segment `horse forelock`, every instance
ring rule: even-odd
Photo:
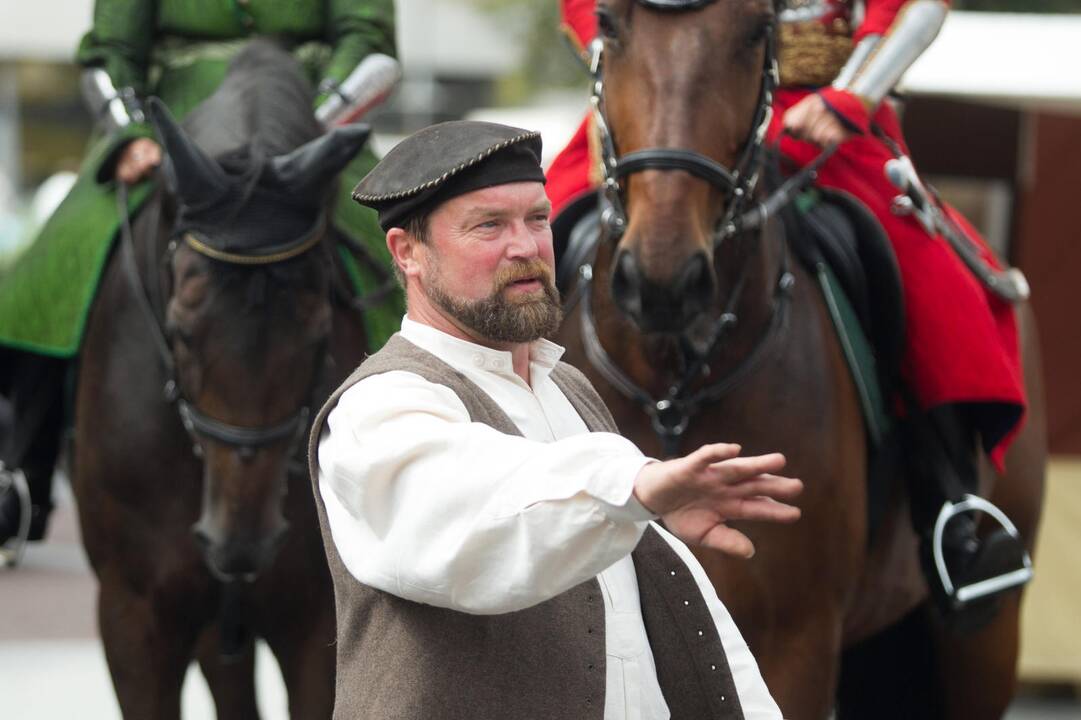
[[[271,161],[318,137],[322,131],[313,114],[313,91],[296,60],[274,41],[254,40],[234,58],[220,87],[184,120],[184,133],[223,169],[228,183],[218,199],[183,207],[183,223],[186,230],[196,228],[204,233],[204,242],[218,250],[243,253],[286,244],[311,232],[330,198],[324,193],[296,192],[294,188],[284,186],[272,170]]]
[[[281,155],[312,139],[320,133],[320,128],[313,115],[312,108],[314,94],[297,61],[273,40],[259,39],[253,41],[234,58],[223,81],[216,91],[193,111],[184,122],[185,129],[195,142],[210,156],[217,158],[249,148],[248,155]]]
[[[184,132],[225,171],[229,188],[220,199],[204,207],[184,207],[177,220],[186,232],[196,227],[203,242],[215,249],[242,254],[295,241],[317,230],[320,213],[326,213],[330,195],[299,195],[274,180],[270,161],[321,135],[321,128],[313,117],[313,90],[294,58],[272,40],[254,40],[234,58],[220,87],[183,121]],[[217,292],[209,313],[233,318],[229,343],[245,355],[266,352],[268,322],[280,329],[304,324],[293,304],[298,293],[325,292],[327,256],[321,247],[286,262],[249,266],[206,260],[203,266]]]

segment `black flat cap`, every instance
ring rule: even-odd
[[[380,162],[354,189],[352,196],[357,202],[377,210],[382,230],[404,226],[410,218],[423,211],[432,209],[452,198],[479,189],[514,182],[546,182],[540,164],[541,142],[540,133],[499,124],[475,121],[451,121],[430,126],[411,135],[392,148]]]

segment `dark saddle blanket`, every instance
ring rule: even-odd
[[[785,215],[786,229],[793,251],[813,273],[824,264],[835,278],[857,318],[859,329],[866,336],[874,356],[879,380],[886,394],[892,393],[898,380],[905,340],[904,327],[905,322],[903,293],[897,261],[886,233],[873,215],[855,198],[841,191],[816,188],[802,194]]]

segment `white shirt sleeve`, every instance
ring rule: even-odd
[[[330,415],[318,448],[319,486],[334,543],[347,569],[361,582],[410,600],[477,614],[495,614],[523,609],[553,597],[593,577],[634,549],[651,515],[632,497],[634,478],[648,460],[629,440],[612,433],[585,433],[546,443],[504,434],[484,424],[471,422],[465,407],[454,391],[403,370],[368,377],[346,391]]]
[[[654,528],[673,548],[691,571],[704,597],[721,639],[737,691],[745,720],[781,720],[782,714],[764,681],[752,654],[730,614],[719,598],[705,570],[685,544],[658,524],[653,524]]]

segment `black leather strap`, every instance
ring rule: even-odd
[[[616,179],[645,170],[679,170],[687,172],[709,182],[725,192],[731,192],[737,185],[737,180],[734,174],[718,162],[696,151],[676,148],[653,148],[629,153],[619,159],[612,174]]]
[[[636,0],[640,5],[657,10],[665,10],[680,11],[697,9],[713,3],[715,0]]]
[[[244,427],[232,425],[210,418],[182,398],[176,401],[183,424],[190,434],[202,436],[233,446],[252,448],[264,446],[288,438],[295,438],[306,429],[309,410],[306,406],[297,413],[280,424],[264,427]]]

